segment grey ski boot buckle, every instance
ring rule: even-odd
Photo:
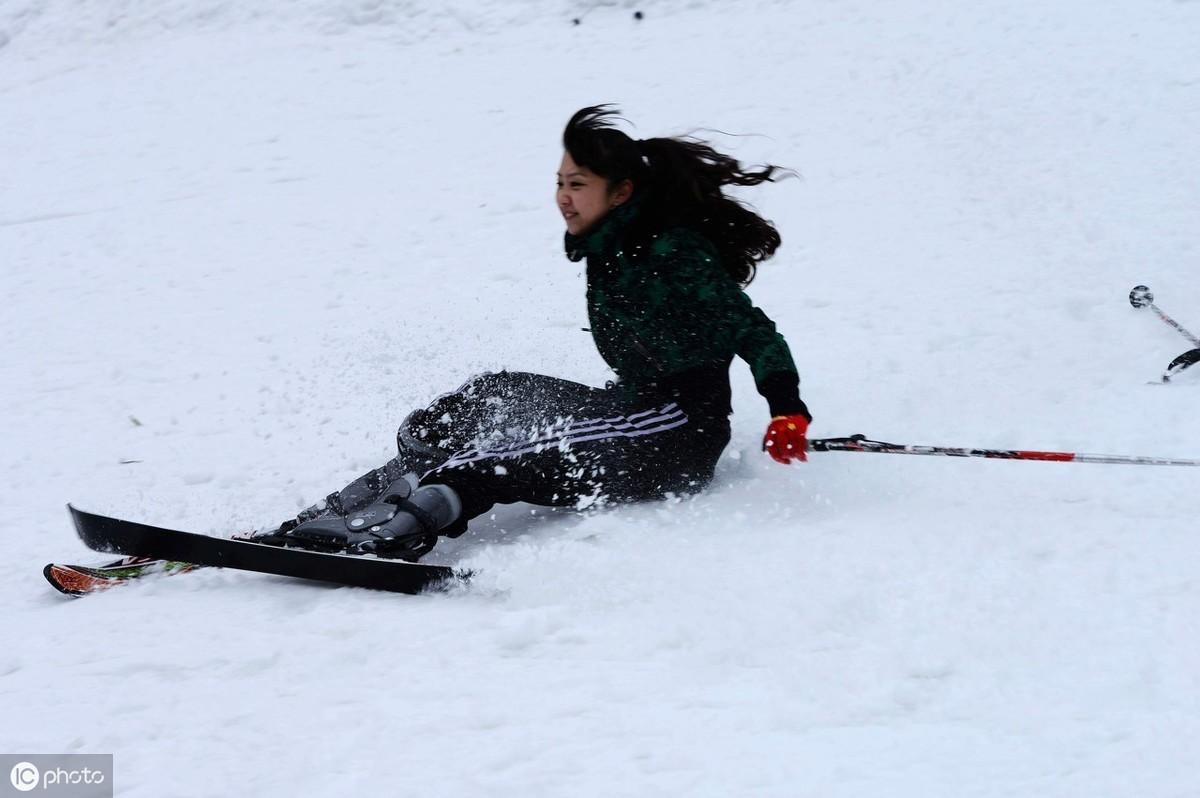
[[[390,484],[376,501],[362,509],[345,516],[344,521],[346,528],[351,532],[379,532],[382,526],[395,517],[403,503],[411,496],[413,489],[407,479],[402,478]]]

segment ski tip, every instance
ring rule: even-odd
[[[61,593],[72,598],[77,598],[85,594],[88,591],[80,589],[72,584],[71,580],[63,578],[65,574],[61,566],[55,563],[48,563],[43,569],[43,574],[49,584]]]
[[[88,519],[91,515],[75,507],[72,503],[67,503],[67,508],[70,515],[71,521],[76,533],[90,549],[95,547],[88,543],[87,536],[85,532],[88,526]]]

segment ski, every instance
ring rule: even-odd
[[[100,591],[150,575],[173,575],[189,572],[199,567],[194,564],[143,557],[124,557],[115,561],[93,566],[61,563],[48,563],[43,570],[44,576],[53,587],[66,595],[79,596]]]
[[[374,556],[327,553],[269,545],[248,540],[213,537],[147,525],[89,513],[68,505],[77,532],[83,543],[93,550],[196,566],[222,567],[402,593],[413,594],[457,580],[466,580],[470,574],[445,566],[378,558]]]
[[[1175,358],[1168,366],[1161,379],[1162,383],[1168,383],[1172,379],[1190,367],[1200,362],[1200,348],[1195,348],[1184,353]]]

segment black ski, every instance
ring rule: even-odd
[[[377,558],[372,556],[332,554],[268,545],[251,541],[213,537],[151,526],[89,513],[68,505],[79,537],[90,548],[97,551],[205,566],[222,567],[329,582],[345,585],[412,594],[459,579],[464,581],[470,574],[444,566]]]
[[[1200,348],[1195,348],[1184,353],[1172,360],[1162,377],[1162,382],[1166,383],[1190,367],[1200,362]]]

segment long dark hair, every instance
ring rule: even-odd
[[[610,188],[629,178],[633,183],[635,194],[644,198],[639,217],[631,224],[626,240],[635,246],[668,227],[683,225],[702,235],[716,247],[725,270],[743,287],[754,279],[757,264],[771,257],[782,242],[774,225],[737,200],[723,194],[724,185],[754,186],[790,173],[772,164],[748,169],[733,157],[720,153],[704,141],[688,138],[653,138],[636,141],[612,124],[620,112],[608,104],[582,108],[570,118],[563,135],[563,144],[573,161],[606,179]]]

